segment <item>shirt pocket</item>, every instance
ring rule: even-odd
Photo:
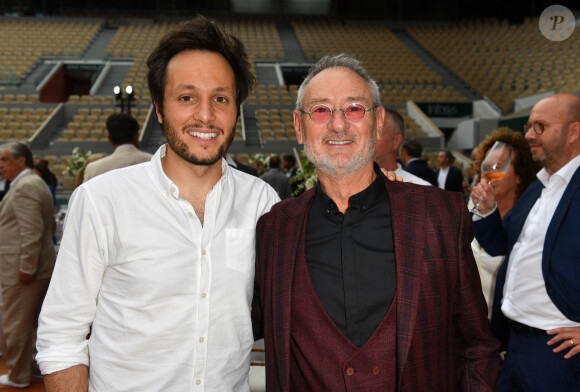
[[[231,228],[226,230],[226,266],[231,269],[248,274],[253,274],[254,269],[255,251],[255,229],[243,229]]]

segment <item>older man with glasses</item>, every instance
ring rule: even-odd
[[[524,130],[531,149],[532,158],[543,165],[543,169],[537,174],[538,180],[527,188],[511,211],[501,220],[490,186],[484,181],[475,187],[472,196],[474,201],[481,199],[478,216],[474,217],[477,240],[490,255],[507,255],[497,277],[492,317],[492,331],[507,349],[506,361],[503,366],[498,391],[580,391],[580,385],[580,236],[580,98],[567,94],[557,94],[541,100],[533,108]]]
[[[358,61],[345,55],[322,58],[311,70],[299,90],[294,121],[298,142],[304,144],[307,156],[316,168],[319,179],[317,186],[299,197],[284,200],[260,219],[257,229],[255,294],[252,308],[255,338],[265,337],[267,389],[273,391],[494,391],[499,369],[498,343],[491,337],[476,265],[469,245],[473,235],[465,202],[460,194],[450,194],[436,188],[386,180],[373,158],[377,137],[382,134],[384,114],[377,85]]]

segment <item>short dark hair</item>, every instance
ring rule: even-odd
[[[163,103],[166,80],[167,66],[170,60],[176,55],[187,50],[196,50],[214,52],[223,56],[233,70],[236,86],[236,102],[239,116],[240,105],[247,97],[249,92],[255,83],[255,78],[251,71],[251,66],[243,43],[237,38],[223,31],[217,24],[202,16],[199,15],[192,20],[178,24],[175,28],[162,37],[147,59],[148,73],[148,82],[150,94],[160,113],[163,114]]]
[[[139,125],[136,119],[128,113],[114,113],[107,118],[106,122],[106,126],[111,142],[115,145],[119,145],[133,142],[135,136],[139,131]]]
[[[521,132],[516,132],[506,127],[502,127],[493,132],[489,135],[479,145],[479,150],[474,160],[474,169],[479,175],[481,164],[486,155],[496,141],[501,141],[511,146],[515,153],[512,158],[511,163],[513,166],[515,174],[521,179],[516,188],[515,203],[527,187],[536,180],[536,173],[541,170],[542,166],[540,162],[534,161],[531,154],[529,143]]]
[[[282,157],[282,159],[289,162],[294,166],[296,163],[296,159],[294,155],[290,154],[284,154]]]
[[[413,139],[411,139],[405,142],[404,142],[401,148],[405,150],[410,157],[417,158],[421,158],[422,156],[423,148],[421,143]]]
[[[405,130],[404,120],[400,113],[396,110],[388,108],[385,108],[385,116],[391,116],[397,128],[397,130],[404,138],[404,128]]]
[[[25,158],[25,163],[28,168],[33,168],[34,163],[33,162],[33,156],[32,152],[28,146],[20,142],[10,142],[0,145],[0,152],[6,151],[10,152],[13,158],[16,159],[23,157]]]
[[[455,157],[452,153],[451,151],[447,150],[442,150],[447,158],[449,159],[450,163],[454,163],[456,158]]]
[[[41,178],[43,179],[46,184],[51,186],[54,188],[58,187],[57,186],[57,182],[56,178],[53,174],[48,167],[41,164],[35,164],[33,168],[35,170],[39,173]]]
[[[279,156],[275,155],[274,155],[269,158],[269,166],[272,170],[272,168],[279,169],[281,161]]]

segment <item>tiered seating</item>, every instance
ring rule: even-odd
[[[24,141],[34,134],[50,114],[46,108],[38,108],[15,106],[13,107],[0,107],[0,142],[13,141]]]
[[[169,22],[150,24],[129,24],[120,27],[105,51],[106,56],[112,58],[133,58],[133,64],[121,87],[132,85],[135,92],[135,104],[149,104],[151,99],[147,85],[146,77],[147,73],[146,60],[149,54],[161,36],[175,25]],[[253,67],[253,59],[284,59],[284,52],[276,28],[274,20],[270,18],[241,19],[237,18],[223,19],[219,23],[228,31],[239,37],[245,44]],[[274,101],[288,102],[287,94],[281,91],[276,99],[276,94],[272,94]]]
[[[17,19],[13,21],[4,20],[0,24],[0,65],[0,82],[17,81],[22,77],[44,56],[80,56],[101,28],[100,24],[96,22],[69,22],[45,20],[41,21],[25,20]]]
[[[174,23],[164,22],[165,23],[145,24],[132,24],[121,26],[113,38],[105,51],[105,55],[111,58],[133,58],[133,64],[121,87],[124,89],[127,85],[133,85],[135,101],[136,104],[147,104],[151,103],[151,99],[146,80],[147,72],[146,60],[149,54],[161,36],[174,26]]]
[[[408,27],[407,31],[422,45],[454,72],[482,94],[487,96],[505,112],[510,110],[514,99],[552,90],[560,92],[576,92],[580,90],[580,69],[577,65],[580,60],[580,36],[576,34],[561,42],[552,42],[539,33],[537,18],[527,19],[522,25],[509,25],[507,21],[489,20],[479,20],[457,23],[446,26],[418,26]]]
[[[247,104],[254,105],[288,105],[293,106],[295,103],[295,98],[288,86],[268,85],[258,84],[254,90],[250,92],[247,100]]]
[[[258,109],[256,115],[258,122],[258,127],[260,131],[262,140],[295,140],[296,138],[293,122],[292,110],[288,109]]]
[[[364,63],[372,77],[380,83],[387,84],[442,84],[442,78],[418,57],[385,26],[353,25],[345,25],[335,20],[303,19],[293,21],[294,29],[302,46],[306,56],[310,60],[316,60],[322,56],[344,52],[355,56]]]
[[[417,102],[466,102],[469,100],[451,86],[444,86],[439,84],[437,85],[388,85],[381,88],[381,99],[384,105],[400,105],[404,104],[409,100]]]
[[[110,107],[103,108],[95,106],[89,107],[81,107],[66,126],[61,135],[56,142],[79,142],[90,141],[107,142],[106,122],[107,118],[116,111]],[[131,113],[137,120],[141,127],[145,122],[149,111],[149,107],[134,108],[131,108]]]
[[[107,95],[103,96],[99,95],[83,95],[71,94],[68,98],[67,103],[76,104],[80,104],[78,103],[89,105],[91,104],[96,105],[114,105],[114,97],[111,95]]]
[[[276,26],[275,19],[266,17],[245,17],[241,18],[226,18],[219,21],[219,24],[228,32],[238,37],[246,46],[250,59],[285,59],[285,53],[278,34]]]

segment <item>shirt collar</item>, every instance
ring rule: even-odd
[[[570,161],[551,176],[548,173],[544,167],[537,173],[537,177],[542,183],[547,188],[551,178],[555,176],[561,178],[567,186],[570,181],[573,175],[580,166],[580,155],[578,155]]]
[[[381,171],[379,166],[373,161],[373,168],[376,174],[377,174],[375,180],[365,189],[349,198],[349,208],[357,208],[363,210],[368,210],[370,206],[375,205],[373,204],[383,202],[383,197],[386,193],[386,189],[384,183],[384,176]],[[315,198],[318,199],[319,205],[324,206],[325,209],[331,212],[339,212],[338,208],[334,202],[322,189],[318,180]]]
[[[179,187],[167,176],[162,167],[161,160],[166,154],[167,144],[163,144],[157,151],[152,158],[151,163],[153,174],[158,183],[162,189],[162,190],[176,199],[179,199]],[[228,176],[230,169],[225,159],[221,158],[222,171],[222,175],[215,186],[219,185],[222,186],[226,183]]]
[[[26,168],[20,172],[11,182],[11,186],[12,186],[22,177],[27,173],[31,171],[33,169],[28,168]]]
[[[131,143],[125,143],[127,144],[122,144],[117,146],[115,149],[115,151],[116,151],[129,148],[136,148],[134,147],[136,146]]]

